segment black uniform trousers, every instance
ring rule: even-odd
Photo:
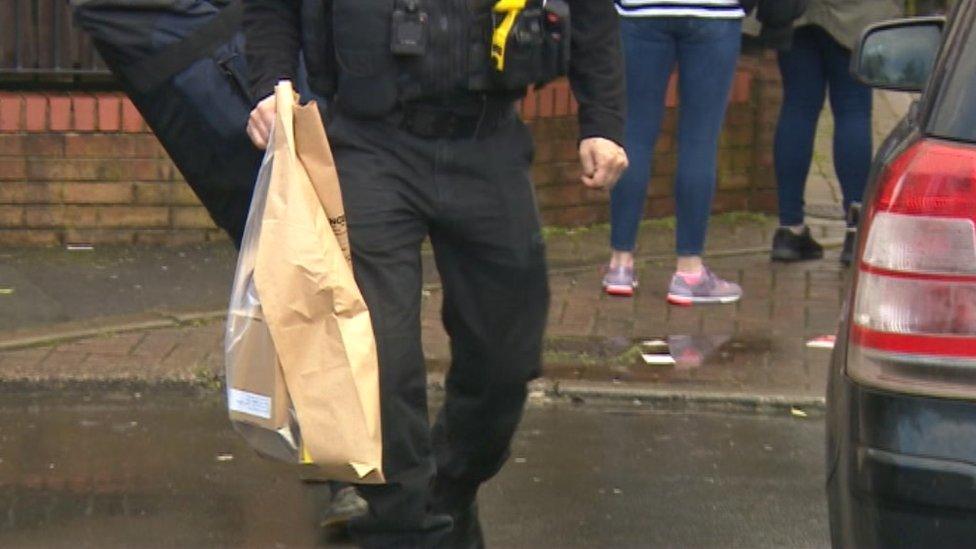
[[[389,484],[358,488],[371,507],[368,515],[351,523],[352,534],[364,547],[434,547],[451,545],[452,517],[472,506],[479,485],[496,474],[505,461],[525,403],[528,382],[540,374],[541,348],[549,297],[544,251],[534,193],[529,176],[533,150],[531,134],[512,109],[487,136],[441,139],[416,137],[389,120],[360,120],[343,115],[340,110],[329,117],[327,127],[340,178],[349,229],[355,275],[371,313],[379,357],[384,471]],[[446,379],[446,399],[432,429],[429,424],[420,320],[422,292],[421,244],[429,234],[443,285],[443,321],[451,340],[452,364]]]

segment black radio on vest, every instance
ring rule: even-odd
[[[425,54],[427,33],[428,15],[420,6],[420,0],[398,0],[393,13],[391,27],[391,51],[396,55],[417,56]]]
[[[561,1],[498,0],[493,9],[492,70],[494,83],[499,89],[521,89],[533,84],[543,84],[565,74],[568,68],[570,31],[568,5]]]
[[[568,73],[570,46],[570,12],[565,0],[331,0],[302,0],[303,51],[310,74],[317,75],[310,83],[318,94],[335,99],[350,114],[367,117],[384,116],[399,103],[421,100],[435,100],[473,93],[521,95],[527,86],[544,84]]]

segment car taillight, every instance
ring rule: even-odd
[[[901,392],[959,398],[976,398],[976,146],[926,139],[910,147],[892,163],[882,177],[875,202],[870,205],[862,230],[863,240],[853,306],[847,374],[864,384]]]

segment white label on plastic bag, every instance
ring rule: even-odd
[[[265,419],[270,419],[272,410],[272,401],[271,397],[231,388],[228,394],[228,406],[230,410],[256,416]]]

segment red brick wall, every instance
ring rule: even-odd
[[[195,243],[223,238],[129,101],[119,94],[0,93],[0,246],[33,245],[59,245],[72,243],[153,244]],[[770,60],[745,57],[737,75],[721,144],[715,211],[747,210],[772,211],[776,203],[771,169],[771,140],[779,103],[778,73]],[[607,221],[607,193],[586,190],[578,181],[576,106],[566,83],[558,83],[527,97],[521,112],[536,137],[536,160],[532,170],[540,209],[546,223],[575,226]],[[669,107],[654,158],[654,168],[646,211],[651,217],[673,214],[672,185],[676,162],[675,134],[677,96],[673,80],[668,96]]]
[[[0,245],[56,245],[72,243],[127,244],[170,244],[200,242],[223,238],[131,103],[120,94],[91,94],[1,93],[0,98]]]

